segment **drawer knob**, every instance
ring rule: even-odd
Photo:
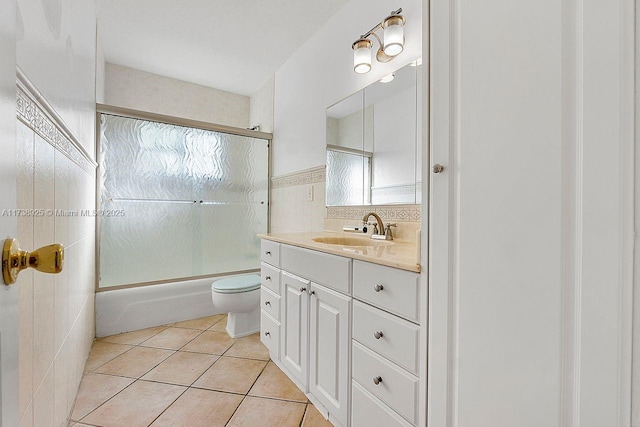
[[[300,292],[304,292],[308,289],[305,287],[301,287],[300,290]]]
[[[265,337],[266,336],[269,336],[270,338],[270,332],[264,332]]]
[[[271,277],[270,276],[266,276],[265,279],[265,280],[270,281],[271,281]]]
[[[271,251],[265,251],[265,255],[271,255]]]
[[[382,378],[379,376],[377,376],[373,378],[373,381],[375,385],[379,385],[382,381]]]
[[[265,301],[265,305],[271,305],[270,301]]]
[[[383,285],[379,284],[378,284],[376,285],[375,285],[374,289],[376,292],[380,292],[381,291],[384,289]]]
[[[374,337],[377,339],[379,339],[383,337],[383,332],[381,331],[377,331],[374,333]]]

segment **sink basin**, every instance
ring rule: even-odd
[[[329,237],[318,237],[311,239],[316,242],[333,245],[348,246],[387,246],[395,244],[391,241],[377,240],[366,238],[348,237],[334,236]]]

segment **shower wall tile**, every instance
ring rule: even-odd
[[[105,104],[173,116],[243,128],[249,127],[250,103],[249,97],[191,83],[170,78],[106,62],[105,69]]]
[[[95,170],[86,166],[92,164],[69,138],[62,132],[63,128],[28,92],[25,86],[18,85],[19,98],[30,104],[28,109],[18,110],[17,140],[18,184],[19,188],[18,209],[33,209],[34,215],[19,216],[18,238],[23,248],[30,250],[56,242],[65,246],[65,261],[63,271],[57,275],[50,275],[31,270],[23,271],[19,277],[19,398],[20,426],[64,426],[72,407],[91,344],[95,335],[94,308],[95,264],[95,217],[78,215],[81,209],[95,209]]]

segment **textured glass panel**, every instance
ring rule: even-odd
[[[364,205],[370,203],[370,157],[339,151],[327,150],[327,171],[326,173],[327,187],[326,201],[328,206]]]
[[[107,115],[101,115],[100,161],[101,209],[124,212],[124,216],[108,216],[100,218],[100,286],[104,287],[230,272],[259,268],[259,241],[255,234],[267,232],[268,186],[268,141],[204,130]]]

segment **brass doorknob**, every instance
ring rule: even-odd
[[[28,252],[20,249],[18,240],[9,238],[5,240],[2,252],[2,269],[4,284],[9,285],[15,283],[18,275],[21,271],[27,268],[33,268],[41,272],[57,274],[61,272],[63,268],[64,258],[64,249],[62,245],[58,244],[53,244],[42,247],[32,252]]]

